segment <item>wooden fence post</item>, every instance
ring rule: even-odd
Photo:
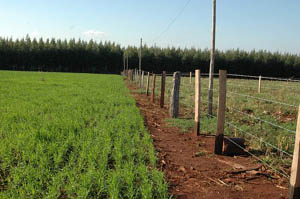
[[[166,75],[166,71],[163,71],[161,79],[161,90],[160,103],[160,107],[162,108],[164,107],[164,103],[165,89],[165,83]]]
[[[192,72],[190,72],[190,84],[192,84]]]
[[[288,195],[289,193],[289,199],[296,199],[300,198],[300,160],[299,156],[300,150],[300,106],[299,106],[298,110],[297,129],[296,127],[295,143],[293,157],[292,165],[291,170],[290,182],[289,186],[289,190]]]
[[[148,72],[147,75],[147,79],[146,92],[147,97],[149,95],[149,91],[150,77],[150,72]]]
[[[259,76],[258,90],[258,93],[261,93],[261,76]]]
[[[179,98],[180,80],[180,72],[175,72],[173,75],[173,87],[171,92],[170,105],[170,117],[173,118],[177,118],[179,114]]]
[[[195,133],[197,136],[200,135],[200,102],[201,96],[200,94],[201,90],[200,77],[200,70],[195,70],[195,127],[194,129]]]
[[[222,154],[223,147],[224,129],[225,118],[226,104],[226,86],[227,74],[226,70],[220,70],[219,73],[219,95],[218,106],[217,125],[217,130],[215,140],[215,154],[219,154],[218,155]]]
[[[151,100],[153,102],[155,102],[155,85],[156,75],[157,74],[153,73],[152,87],[152,91]]]

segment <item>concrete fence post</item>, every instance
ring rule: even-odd
[[[153,74],[152,85],[152,90],[151,101],[154,102],[155,102],[155,86],[156,74]]]
[[[160,103],[160,107],[163,108],[164,106],[165,89],[166,72],[167,71],[163,71],[161,78],[161,90]]]
[[[150,77],[150,72],[147,73],[147,78],[146,91],[146,95],[148,96],[149,95],[149,91]]]
[[[180,83],[180,79],[181,75],[180,72],[175,72],[173,75],[173,85],[171,93],[170,104],[170,114],[171,118],[178,118],[179,112],[179,97]]]
[[[220,70],[219,73],[219,95],[218,106],[217,125],[217,130],[215,140],[215,154],[222,154],[223,149],[224,129],[225,120],[226,102],[226,90],[227,72],[224,70]]]

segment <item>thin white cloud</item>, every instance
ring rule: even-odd
[[[71,25],[70,27],[69,25],[69,30],[72,30],[76,28],[76,26],[75,25]]]
[[[97,38],[106,36],[106,33],[104,32],[93,30],[89,30],[82,33],[84,34],[84,35],[88,37]]]
[[[32,37],[37,37],[41,34],[38,33],[40,32],[34,31],[30,33],[29,36]]]

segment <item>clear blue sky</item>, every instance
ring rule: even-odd
[[[96,40],[111,40],[122,45],[138,45],[140,37],[149,45],[165,46],[209,48],[211,41],[211,30],[212,0],[191,0],[187,7],[167,31],[161,35],[171,21],[180,11],[188,0],[50,0],[0,0],[0,36],[17,38],[24,37],[27,33],[33,37],[78,38],[88,40],[92,38]],[[248,50],[257,49],[264,49],[272,51],[288,52],[300,54],[300,0],[217,0],[217,24],[216,47],[221,50],[236,48]]]

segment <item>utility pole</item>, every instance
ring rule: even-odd
[[[123,54],[123,73],[125,73],[126,67],[126,61],[125,58],[126,60],[125,55],[125,51]]]
[[[142,37],[140,40],[140,44],[139,59],[139,73],[138,71],[139,75],[138,73],[139,78],[140,88],[142,86],[141,77],[142,72],[141,68],[142,54]]]
[[[216,0],[211,0],[213,1],[212,16],[212,45],[210,59],[210,64],[209,77],[209,81],[208,98],[208,114],[211,115],[214,113],[212,112],[213,106],[213,83],[214,71],[215,53],[215,35],[216,17]]]
[[[126,53],[127,55],[127,60],[126,58],[127,62],[127,70],[128,72],[128,67],[129,69],[128,64],[128,52]]]
[[[140,40],[140,45],[139,58],[139,72],[141,72],[141,68],[142,54],[142,37]]]

